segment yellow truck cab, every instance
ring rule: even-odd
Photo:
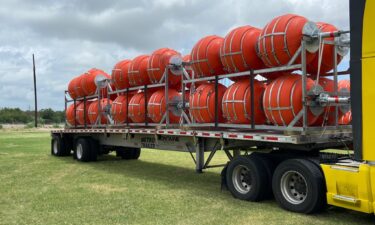
[[[374,213],[375,205],[375,140],[374,135],[375,119],[371,116],[375,109],[374,101],[375,97],[375,90],[373,87],[375,80],[375,43],[374,39],[375,33],[375,1],[371,0],[350,0],[350,26],[351,44],[350,60],[351,92],[353,139],[355,159],[353,160],[340,161],[334,164],[321,164],[323,169],[327,188],[327,200],[328,204],[368,213]]]

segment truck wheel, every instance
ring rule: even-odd
[[[131,151],[133,151],[132,159],[136,160],[140,157],[141,149],[139,148],[135,148]]]
[[[97,157],[99,153],[100,149],[100,145],[98,141],[94,139],[90,138],[88,139],[90,143],[91,152],[90,150],[90,160],[88,161],[97,161]]]
[[[73,139],[70,137],[64,137],[64,140],[67,152],[67,155],[70,155],[72,151],[74,151]]]
[[[116,151],[116,155],[122,158],[122,159],[129,160],[135,159],[135,160],[139,158],[141,149],[137,148],[121,148],[121,149]]]
[[[263,200],[267,192],[268,179],[269,179],[265,166],[255,157],[244,156],[240,156],[233,159],[229,164],[227,169],[226,178],[227,185],[228,189],[234,197],[243,200],[254,201],[258,201]]]
[[[79,161],[86,162],[90,161],[92,159],[91,150],[91,144],[89,139],[85,138],[79,138],[76,142],[74,153],[75,158]]]
[[[70,154],[70,150],[68,149],[64,140],[61,136],[57,135],[55,135],[52,137],[51,144],[51,154],[55,156],[67,156]]]
[[[306,159],[289,159],[279,164],[275,171],[272,182],[272,187],[275,198],[279,205],[283,208],[290,211],[309,214],[322,209],[326,202],[325,194],[326,194],[324,178],[322,173],[318,166]]]
[[[263,165],[267,174],[267,184],[264,186],[266,187],[265,192],[266,192],[264,197],[267,198],[272,198],[273,194],[272,189],[272,177],[275,170],[275,164],[268,154],[255,152],[251,154],[248,157],[252,158],[253,160],[261,162]]]

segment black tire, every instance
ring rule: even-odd
[[[91,138],[88,139],[90,143],[91,152],[90,150],[90,157],[89,161],[97,161],[97,158],[99,154],[100,150],[100,145],[98,141]]]
[[[266,196],[267,192],[268,179],[268,175],[265,167],[262,162],[258,161],[256,157],[242,156],[238,156],[231,161],[228,166],[226,176],[226,181],[228,189],[234,197],[242,200],[255,201],[259,201],[263,200]]]
[[[52,138],[51,143],[51,155],[62,157],[60,156],[66,156],[70,155],[70,151],[66,145],[65,141],[62,137],[58,135],[54,135]]]
[[[248,157],[256,161],[258,161],[262,163],[264,167],[267,174],[267,184],[264,186],[266,187],[265,192],[266,192],[264,197],[269,199],[273,197],[272,184],[272,180],[273,174],[275,170],[275,161],[274,163],[270,155],[266,153],[261,153],[255,152],[251,154]]]
[[[122,148],[116,151],[116,156],[123,158],[121,159],[130,160],[135,160],[139,158],[140,156],[141,149],[139,148]]]
[[[135,148],[131,151],[133,151],[132,159],[135,160],[136,160],[140,157],[141,151],[141,149],[139,148]]]
[[[70,155],[74,149],[73,139],[70,137],[64,137],[64,140],[67,152],[67,155]]]
[[[317,165],[310,161],[305,159],[289,159],[279,164],[274,173],[272,184],[273,192],[276,200],[281,207],[287,210],[294,212],[310,214],[319,211],[324,208],[326,201],[326,191],[325,182],[323,174]]]
[[[86,138],[80,138],[75,142],[74,156],[78,161],[87,162],[88,162],[92,160],[91,147],[92,146],[91,143],[90,139]]]

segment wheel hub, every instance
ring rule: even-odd
[[[250,185],[252,184],[252,179],[249,173],[246,173],[244,177],[243,178],[243,182],[244,182]]]
[[[81,159],[83,154],[83,148],[81,144],[78,144],[77,147],[76,151],[76,155],[77,159]]]
[[[302,193],[306,193],[306,186],[302,179],[300,179],[295,182],[295,187],[294,187],[297,192]]]
[[[283,175],[280,182],[281,190],[283,197],[290,203],[295,205],[300,204],[304,202],[307,196],[308,191],[307,184],[306,180],[302,174],[296,171],[288,171],[283,174]]]
[[[235,188],[238,192],[242,194],[246,194],[250,191],[252,182],[250,171],[246,166],[242,165],[238,165],[233,171],[232,178],[232,182]]]
[[[58,144],[56,140],[54,140],[53,145],[53,152],[56,156],[58,153]]]

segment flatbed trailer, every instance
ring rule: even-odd
[[[153,149],[179,151],[190,153],[196,165],[196,171],[199,172],[212,166],[209,164],[216,151],[220,150],[225,151],[230,160],[241,152],[252,151],[268,152],[273,151],[314,152],[325,149],[334,148],[346,148],[351,144],[352,138],[350,126],[346,126],[339,131],[323,133],[319,132],[313,132],[308,135],[302,135],[298,133],[285,134],[282,132],[273,132],[237,130],[204,130],[140,128],[111,128],[73,129],[55,130],[51,131],[52,137],[58,137],[69,142],[76,142],[80,138],[90,138],[97,142],[106,149],[110,149],[115,150],[119,148],[149,148]],[[205,160],[205,152],[211,152],[206,162]],[[73,147],[73,143],[67,144]]]
[[[138,159],[143,148],[189,152],[196,165],[195,169],[199,173],[208,168],[218,166],[224,166],[222,173],[222,181],[235,198],[251,201],[260,201],[272,195],[281,207],[294,212],[311,213],[321,210],[327,204],[368,213],[375,213],[375,152],[372,148],[375,144],[375,139],[372,134],[375,124],[370,114],[375,110],[373,103],[375,92],[372,86],[375,81],[375,47],[373,40],[375,33],[374,25],[375,1],[365,0],[350,0],[351,40],[350,45],[351,51],[350,72],[352,89],[351,98],[353,117],[352,126],[337,125],[337,109],[338,105],[334,105],[336,109],[336,121],[334,126],[311,127],[307,126],[306,108],[311,106],[308,102],[304,102],[304,107],[292,123],[281,126],[258,125],[252,124],[245,125],[221,124],[217,122],[210,124],[196,124],[193,120],[177,126],[170,125],[167,118],[164,124],[119,124],[103,125],[99,123],[90,127],[73,125],[62,130],[52,130],[51,155],[60,156],[72,155],[79,161],[95,161],[98,155],[116,151],[117,155],[125,159]],[[302,43],[301,48],[297,53],[301,55],[302,63],[294,66],[293,62],[284,67],[198,79],[190,78],[183,81],[183,85],[190,82],[205,80],[214,81],[217,87],[218,79],[237,76],[251,76],[249,81],[253,86],[254,74],[266,72],[284,71],[293,68],[301,68],[303,83],[306,83],[306,65],[304,61],[306,43]],[[217,151],[225,151],[229,161],[226,165],[209,165]],[[355,155],[346,155],[321,152],[326,149],[347,149],[353,147]],[[132,88],[135,90],[142,89],[146,92],[148,88],[164,86],[168,89],[168,82],[148,86]],[[335,82],[335,92],[330,94],[337,94],[337,76],[350,71],[337,72],[336,64],[333,74]],[[128,89],[108,92],[111,94],[128,93]],[[301,118],[303,122],[302,126],[295,126],[295,122]],[[304,86],[303,94],[304,100],[309,94]],[[180,109],[185,110],[185,102]],[[101,98],[97,95],[89,98]],[[215,118],[217,118],[217,109],[215,109]],[[255,100],[251,99],[252,106]]]

